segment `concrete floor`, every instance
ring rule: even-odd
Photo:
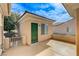
[[[76,52],[75,45],[67,43],[66,43],[59,41],[55,41],[54,39],[52,47],[53,45],[53,48],[52,48],[46,45],[49,41],[48,39],[47,41],[45,41],[33,44],[30,46],[20,46],[8,49],[7,51],[3,53],[3,56],[6,56],[4,55],[9,56],[37,56],[35,55],[40,56],[41,55],[42,56],[46,56],[44,55],[51,56],[61,56],[59,55],[64,56],[62,55],[71,56],[75,56],[76,55],[75,52]],[[53,50],[52,51],[52,49],[53,49]]]
[[[55,40],[51,40],[46,44],[50,46],[50,47],[37,54],[36,56],[76,56],[76,46],[77,45],[68,43]]]
[[[47,48],[49,47],[45,44],[49,41],[46,41],[42,42],[33,44],[30,46],[20,46],[8,49],[7,51],[3,53],[3,56],[33,56],[37,54]]]

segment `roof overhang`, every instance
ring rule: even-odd
[[[47,19],[45,20],[49,21],[55,22],[55,20],[49,19],[45,17],[41,16],[38,15],[27,11],[26,10],[22,16],[21,16],[17,22],[18,24],[20,22],[22,17],[27,14],[27,13],[32,15],[33,16],[40,17],[38,18]]]
[[[0,7],[4,16],[9,16],[10,14],[10,4],[8,3],[2,3],[1,2]]]
[[[64,6],[70,15],[70,16],[75,17],[77,7],[78,9],[79,7],[79,3],[63,3]]]

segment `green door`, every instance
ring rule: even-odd
[[[35,43],[38,42],[38,24],[36,23],[31,23],[31,43]]]

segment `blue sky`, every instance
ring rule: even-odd
[[[61,3],[16,3],[18,4],[14,3],[16,4],[12,4],[11,9],[12,12],[14,12],[18,13],[22,15],[24,12],[24,11],[28,11],[35,14],[48,18],[54,20],[56,20],[56,23],[62,23],[67,21],[73,18],[68,14],[68,12],[67,11]]]

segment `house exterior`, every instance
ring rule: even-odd
[[[53,33],[53,24],[54,20],[50,20],[46,18],[39,16],[38,15],[27,12],[25,12],[18,22],[19,23],[19,27],[20,31],[19,29],[20,33],[21,37],[22,37],[22,41],[23,45],[29,44],[27,45],[29,45],[33,43],[40,42],[48,39],[52,37],[51,36]]]
[[[68,42],[75,43],[75,38],[76,28],[75,30],[76,23],[74,19],[73,19],[71,20],[70,20],[61,24],[55,25],[53,26],[53,30],[54,34],[53,37],[54,39],[63,40]]]
[[[53,29],[55,30],[53,30],[55,34],[56,33],[60,33],[65,34],[70,34],[75,35],[75,29],[76,31],[75,27],[76,23],[75,25],[75,20],[73,19],[71,20],[70,20],[61,24],[55,25]]]
[[[0,3],[0,50],[1,50],[3,44],[3,27],[4,27],[4,16],[9,16],[10,15],[10,4],[7,3]],[[0,51],[1,52],[1,51]]]

